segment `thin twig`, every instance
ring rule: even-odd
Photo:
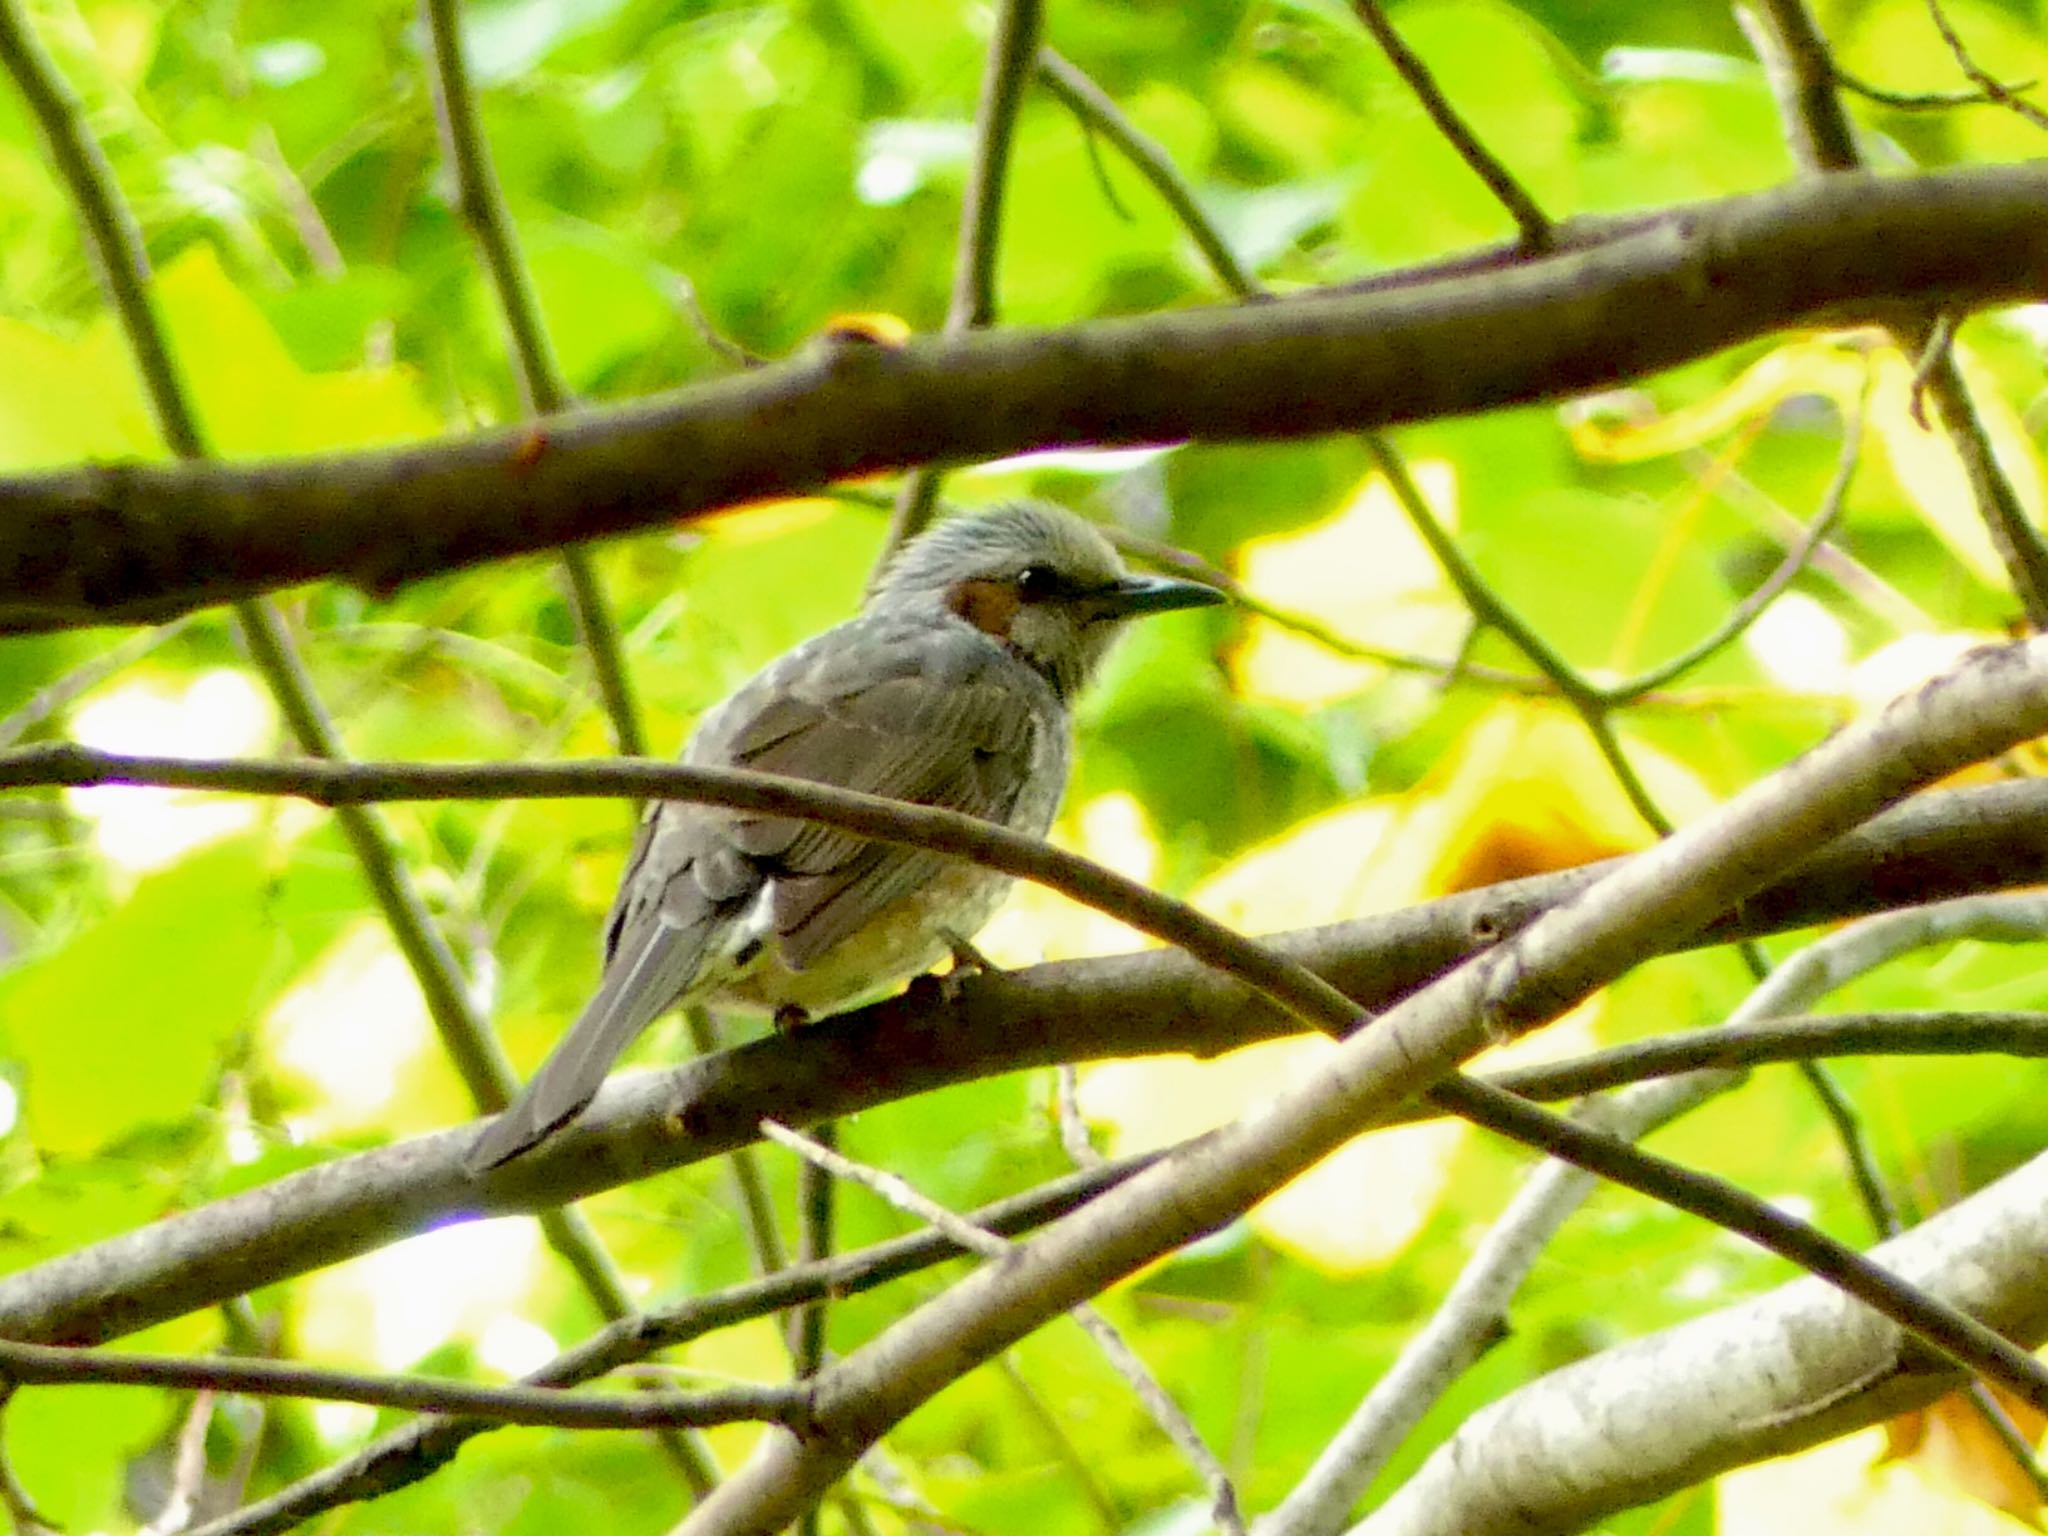
[[[1815,1098],[1834,1131],[1856,1192],[1879,1238],[1896,1235],[1902,1228],[1895,1202],[1885,1184],[1873,1148],[1856,1105],[1826,1066],[1816,1059],[1801,1059],[1795,1063],[1796,1071]],[[1736,951],[1759,988],[1768,982],[1774,970],[1760,943],[1750,938],[1737,944]]]
[[[2048,130],[2048,113],[2020,97],[2009,87],[1979,66],[1949,19],[1940,0],[1927,0],[1927,7],[1934,25],[1960,68],[1986,98],[2009,109],[2037,128]]]
[[[1862,399],[1844,420],[1842,444],[1833,476],[1813,517],[1770,574],[1732,609],[1712,632],[1674,657],[1600,692],[1611,707],[1632,703],[1651,691],[1663,688],[1737,640],[1791,584],[1803,569],[1816,548],[1830,535],[1839,520],[1859,464],[1864,425]]]
[[[1943,627],[1904,593],[1838,545],[1823,543],[1809,555],[1809,565],[1816,575],[1829,581],[1837,593],[1880,622],[1905,632],[1931,633]],[[1761,486],[1735,468],[1718,465],[1701,450],[1686,450],[1681,460],[1689,473],[1716,479],[1727,503],[1748,513],[1766,537],[1788,549],[1797,543],[1810,519],[1800,519]]]
[[[1926,409],[1926,395],[1931,377],[1952,350],[1955,328],[1955,316],[1945,314],[1936,318],[1929,330],[1912,372],[1908,393],[1910,417],[1922,430],[1932,430]]]
[[[1992,1390],[1982,1381],[1972,1380],[1964,1387],[1964,1394],[1980,1419],[1991,1431],[2015,1466],[2032,1484],[2038,1498],[2048,1504],[2048,1465],[2044,1465],[2033,1440],[2018,1424]]]
[[[55,1347],[0,1340],[0,1374],[17,1385],[127,1385],[355,1402],[380,1407],[488,1418],[501,1423],[597,1429],[640,1429],[753,1421],[802,1426],[809,1412],[808,1391],[791,1386],[750,1386],[699,1394],[667,1392],[624,1395],[569,1394],[555,1387],[493,1386],[413,1376],[393,1377],[324,1369],[287,1362],[224,1356],[192,1358]]]
[[[830,1257],[834,1247],[835,1183],[825,1170],[806,1159],[799,1164],[798,1191],[799,1233],[798,1263],[816,1263]],[[793,1364],[798,1379],[815,1376],[825,1362],[829,1297],[821,1297],[798,1308],[791,1321]],[[839,1140],[837,1122],[826,1121],[815,1127],[817,1145],[836,1151]]]
[[[1738,4],[1734,14],[1758,58],[1775,98],[1781,121],[1799,164],[1814,170],[1843,170],[1862,163],[1854,129],[1838,98],[1832,52],[1803,0],[1755,0],[1756,9]]]
[[[1190,1464],[1211,1494],[1216,1523],[1233,1536],[1244,1536],[1244,1527],[1229,1475],[1183,1411],[1114,1327],[1095,1307],[1084,1303],[1069,1312],[1142,1402],[1153,1419]],[[966,1249],[987,1259],[1002,1260],[1014,1250],[1009,1240],[971,1224],[897,1175],[858,1162],[772,1120],[763,1120],[761,1133],[834,1177],[865,1187],[892,1205],[925,1222]]]
[[[740,369],[751,369],[764,366],[770,359],[749,349],[720,331],[703,305],[695,282],[686,274],[672,268],[665,268],[662,276],[676,303],[706,346],[714,353]]]
[[[1420,58],[1405,42],[1391,23],[1378,0],[1353,0],[1353,8],[1400,76],[1406,82],[1438,131],[1507,211],[1517,227],[1522,250],[1531,254],[1546,250],[1553,241],[1553,225],[1529,193],[1483,144],[1454,108]]]
[[[217,1398],[213,1389],[207,1388],[195,1392],[175,1441],[168,1488],[159,1512],[142,1529],[138,1536],[177,1536],[188,1528],[208,1471],[206,1437],[212,1422]]]
[[[1224,287],[1239,299],[1263,296],[1258,280],[1243,266],[1163,147],[1135,126],[1116,103],[1093,79],[1050,46],[1040,47],[1035,64],[1039,82],[1086,125],[1112,143],[1165,202]]]
[[[1057,1129],[1062,1148],[1076,1168],[1084,1169],[1101,1165],[1103,1158],[1091,1141],[1086,1120],[1080,1107],[1078,1073],[1072,1063],[1061,1063],[1054,1070],[1054,1106]]]
[[[576,1384],[720,1329],[780,1311],[817,1297],[855,1295],[961,1255],[965,1250],[941,1233],[928,1229],[817,1263],[787,1270],[614,1323],[527,1377],[526,1384],[562,1387]],[[289,1529],[323,1512],[421,1480],[444,1463],[468,1440],[501,1427],[497,1420],[426,1418],[385,1435],[346,1461],[313,1474],[192,1536],[252,1536]],[[1069,1176],[972,1212],[967,1219],[983,1229],[1012,1236],[1060,1216],[1158,1160],[1157,1153],[1124,1160],[1098,1171]]]
[[[2029,622],[2035,629],[2048,629],[2048,545],[2028,515],[2011,480],[1998,463],[1991,440],[1951,349],[1936,351],[1935,363],[1926,381],[1926,396],[1933,401],[1952,445],[1957,454],[1993,542],[2002,557]]]
[[[456,188],[458,209],[473,235],[505,320],[525,405],[530,415],[553,415],[572,401],[542,318],[531,274],[523,257],[484,134],[462,44],[458,0],[421,0],[422,19],[431,46],[436,119]],[[648,748],[617,631],[588,548],[571,545],[560,552],[569,607],[588,656],[618,749],[628,755],[644,755]]]
[[[1902,111],[1939,111],[1997,104],[1997,98],[1980,89],[1942,92],[1903,92],[1880,87],[1847,70],[1837,61],[1831,61],[1835,81],[1841,88],[1882,106]],[[2007,93],[2032,89],[2038,82],[2032,78],[2003,85]]]
[[[1043,22],[1043,0],[998,0],[977,105],[974,150],[962,204],[953,282],[942,334],[952,336],[988,325],[996,315],[995,276],[1015,125],[1037,53]],[[877,579],[891,554],[929,523],[938,489],[940,472],[926,465],[911,470],[900,485],[876,573]]]
[[[2048,1059],[2048,1012],[1878,1011],[1812,1017],[1803,1015],[1774,1016],[1752,1023],[1731,1022],[1712,1029],[1657,1036],[1528,1067],[1506,1069],[1486,1079],[1495,1086],[1529,1099],[1551,1100],[1575,1097],[1661,1078],[1707,1071],[1741,1072],[1766,1064],[1839,1057],[2005,1055],[2020,1059]]]
[[[727,1159],[737,1191],[757,1275],[766,1277],[784,1269],[788,1262],[765,1180],[753,1147],[745,1146],[734,1149]],[[708,1013],[699,1006],[690,1006],[682,1010],[692,1047],[699,1057],[708,1057],[720,1048],[716,1027]]]
[[[1637,814],[1661,837],[1670,835],[1672,824],[1657,805],[1626,755],[1612,726],[1610,701],[1534,629],[1491,586],[1438,521],[1393,446],[1381,434],[1368,434],[1364,441],[1406,515],[1479,625],[1497,630],[1554,683],[1564,700],[1578,713],[1594,743]]]

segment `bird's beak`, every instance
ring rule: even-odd
[[[1114,586],[1094,597],[1100,616],[1117,619],[1221,604],[1227,601],[1227,594],[1215,587],[1195,582],[1140,575],[1122,577]]]

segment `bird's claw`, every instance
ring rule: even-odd
[[[949,929],[942,928],[939,933],[948,950],[953,967],[946,978],[950,981],[970,974],[1001,975],[1001,968],[991,961],[967,938]]]

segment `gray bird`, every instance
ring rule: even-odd
[[[955,810],[1039,836],[1049,827],[1069,774],[1070,707],[1128,618],[1222,602],[1211,586],[1128,574],[1113,547],[1088,523],[1047,503],[1021,503],[944,522],[900,550],[860,615],[789,650],[703,717],[682,754],[686,763],[756,769]],[[679,1003],[707,1001],[818,1015],[925,971],[979,930],[1005,896],[1010,879],[955,858],[873,842],[817,824],[666,801],[646,814],[605,929],[605,969],[596,995],[517,1101],[481,1132],[464,1161],[478,1173],[523,1154],[584,1110],[616,1058],[649,1024]]]

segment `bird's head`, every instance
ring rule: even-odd
[[[1128,573],[1116,551],[1095,527],[1061,508],[1042,502],[1017,502],[980,514],[949,518],[905,546],[890,565],[871,600],[871,609],[947,611],[991,636],[1045,676],[1062,698],[1071,699],[1083,686],[1127,620],[1147,614],[1221,603],[1225,594],[1202,584]]]

